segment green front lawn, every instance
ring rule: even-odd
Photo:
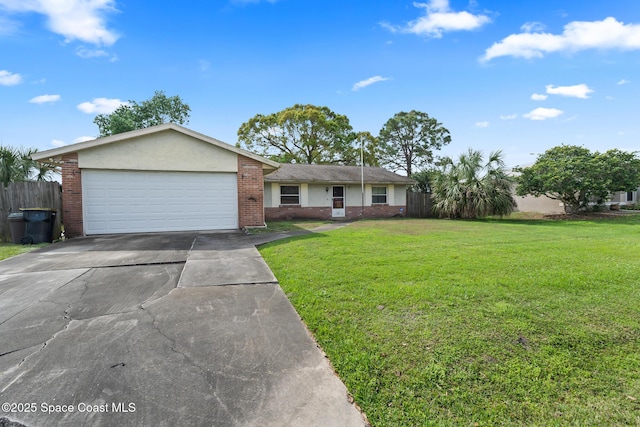
[[[331,232],[300,236],[262,246],[261,251],[287,295],[374,426],[521,425],[640,425],[640,214],[613,219],[579,221],[517,220],[454,221],[440,220],[405,220],[361,221]]]
[[[0,260],[1,260],[17,255],[34,250],[47,245],[47,243],[42,244],[30,245],[25,245],[6,243],[0,243]]]

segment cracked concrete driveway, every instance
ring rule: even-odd
[[[75,239],[0,262],[0,420],[0,425],[54,426],[107,425],[308,426],[364,426],[367,422],[348,398],[347,391],[316,346],[252,242],[257,240],[242,234],[190,233],[106,236]]]

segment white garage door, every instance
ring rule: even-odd
[[[238,229],[237,175],[233,173],[200,173],[82,170],[83,210],[85,234],[94,234],[227,229]]]

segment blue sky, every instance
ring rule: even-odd
[[[94,115],[109,112],[127,100],[143,101],[162,89],[168,96],[179,95],[193,109],[188,127],[233,145],[238,127],[257,113],[268,114],[298,103],[322,105],[348,117],[355,130],[376,133],[393,114],[414,109],[426,112],[450,130],[453,142],[439,154],[455,156],[471,147],[485,152],[502,149],[510,166],[533,163],[536,154],[559,144],[574,144],[600,151],[615,148],[640,151],[640,7],[637,0],[596,1],[428,0],[415,2],[396,0],[191,0],[187,2],[115,0],[0,0],[0,145],[33,147],[43,150],[97,136]]]

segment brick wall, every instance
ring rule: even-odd
[[[250,226],[264,226],[264,191],[262,163],[244,156],[238,155],[238,201],[239,223],[239,228]]]
[[[281,220],[304,219],[313,219],[332,220],[332,209],[329,207],[311,207],[289,206],[281,206],[276,208],[272,207],[265,208],[265,216],[267,221]],[[396,216],[406,216],[406,206],[373,205],[364,207],[364,211],[361,206],[347,206],[345,219],[376,218],[388,218]]]
[[[375,205],[364,207],[364,213],[361,207],[351,207],[347,206],[347,210],[346,214],[349,219],[355,219],[360,218],[362,213],[364,218],[390,218],[396,216],[406,216],[406,206]]]
[[[78,157],[77,153],[67,153],[62,158],[62,168],[61,172],[62,178],[62,218],[64,226],[64,231],[66,238],[78,237],[83,235],[83,218],[81,170],[78,167]]]
[[[277,208],[271,207],[265,208],[265,216],[267,221],[287,220],[298,219],[331,219],[331,208],[327,207],[311,207],[289,206],[282,206]]]

